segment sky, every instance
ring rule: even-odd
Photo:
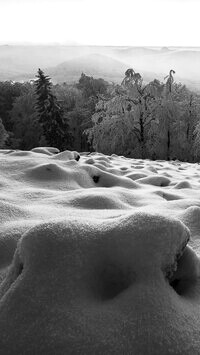
[[[0,44],[19,43],[38,43],[47,44],[51,43],[68,44],[97,45],[144,46],[200,46],[200,0],[0,0]]]

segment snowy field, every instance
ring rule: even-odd
[[[32,151],[0,150],[0,355],[35,355],[92,354],[143,355],[172,354],[191,355],[200,354],[200,269],[199,265],[200,247],[200,165],[187,163],[130,159],[114,155],[108,156],[98,153],[59,152],[54,148],[37,148]]]

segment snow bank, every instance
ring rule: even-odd
[[[200,354],[200,265],[199,261],[200,243],[200,166],[196,164],[129,159],[114,155],[108,156],[98,153],[59,152],[53,148],[36,148],[29,152],[1,150],[0,155],[0,332],[0,354],[135,354],[139,355],[170,354]]]

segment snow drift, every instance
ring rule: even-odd
[[[56,148],[42,147],[27,151],[1,150],[0,155],[0,333],[0,354],[57,354],[135,354],[139,355],[172,354],[200,354],[200,265],[199,261],[200,243],[200,168],[198,164],[130,159],[114,155],[108,156],[98,153],[59,152]]]

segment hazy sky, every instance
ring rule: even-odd
[[[200,0],[0,0],[0,39],[1,43],[20,42],[43,43],[57,42],[60,43],[71,43],[105,45],[126,45],[167,46],[200,46]]]

